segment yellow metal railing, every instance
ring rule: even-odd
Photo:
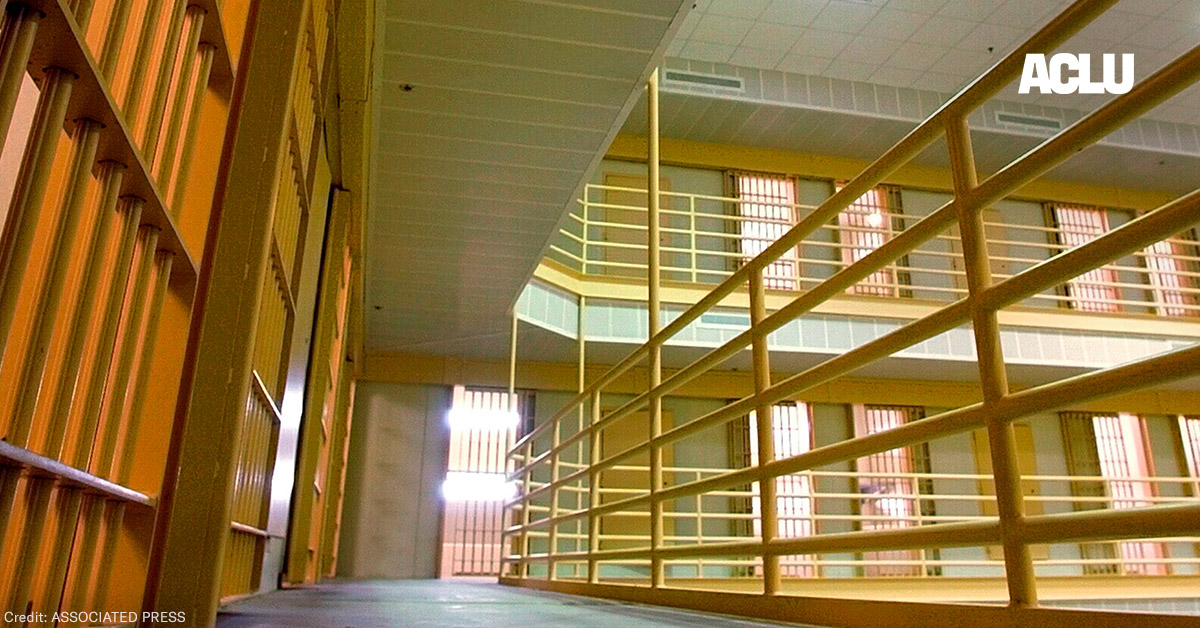
[[[778,520],[810,535],[873,526],[895,529],[924,525],[995,520],[985,513],[995,498],[978,490],[980,484],[993,480],[991,475],[959,473],[880,473],[808,470],[789,476],[792,486],[777,491],[776,498],[791,501],[794,511]],[[1197,499],[1188,492],[1198,479],[1187,477],[1127,477],[1115,479],[1094,476],[1022,475],[1027,494],[1025,500],[1059,512],[1108,507],[1117,499],[1105,494],[1110,485],[1127,481],[1144,484],[1150,494],[1135,500],[1146,505],[1194,504]],[[677,533],[664,536],[664,543],[679,545],[739,542],[762,537],[751,528],[760,516],[756,511],[744,511],[733,504],[749,505],[760,499],[757,490],[745,486],[705,492],[704,497],[726,498],[731,505],[718,510],[705,510],[699,494],[668,507],[662,515],[674,521]],[[791,556],[788,561],[793,577],[839,577],[832,568],[840,567],[893,569],[912,566],[910,576],[924,577],[942,575],[942,567],[962,568],[955,575],[967,577],[996,576],[1004,561],[984,555],[976,558],[943,558],[922,547],[908,553],[827,557],[820,555]],[[1105,567],[1111,573],[1137,572],[1170,576],[1179,567],[1200,567],[1200,554],[1140,557],[1124,556],[1112,541],[1112,558],[1054,557],[1047,554],[1034,560],[1034,566],[1064,576],[1063,568],[1071,568],[1072,575],[1087,575],[1087,568]],[[761,559],[752,557],[714,559],[696,556],[667,561],[677,574],[688,573],[701,578],[747,579],[760,577]],[[572,548],[558,557],[559,578],[586,579],[588,531],[579,518],[571,529],[556,532],[561,544]],[[663,472],[676,483],[715,477],[727,472],[726,468],[664,467]],[[911,505],[900,509],[909,514],[862,515],[862,504],[875,500],[893,500]],[[596,537],[600,544],[649,545],[649,534],[600,533]],[[864,494],[849,487],[864,480],[882,480],[902,491],[883,494]],[[564,486],[559,489],[564,502],[575,502],[577,513],[587,501],[588,487]],[[629,497],[649,494],[646,488],[597,487],[601,497]],[[1146,543],[1200,543],[1200,536],[1146,539]],[[649,473],[646,465],[614,465],[611,471]],[[1098,494],[1072,494],[1068,486],[1095,485]],[[544,517],[551,508],[547,505],[529,505],[531,514]],[[535,540],[549,539],[547,530],[529,530],[528,537]],[[586,464],[560,461],[563,470],[586,469]],[[646,565],[647,559],[612,560],[613,564]],[[649,511],[642,510],[621,516],[649,517]],[[739,571],[725,569],[714,575],[711,567],[746,568]],[[547,482],[530,482],[533,490],[547,486]],[[957,512],[938,514],[937,507]],[[940,490],[928,490],[936,483]]]
[[[660,244],[656,77],[649,83],[650,138],[648,223],[650,338],[521,439],[510,451],[514,479],[524,488],[510,506],[508,569],[502,580],[507,583],[783,619],[829,623],[840,609],[840,625],[923,625],[961,623],[972,614],[980,621],[1069,625],[1076,619],[1039,607],[1031,545],[1193,536],[1200,532],[1200,502],[1027,516],[1011,423],[1017,419],[1186,378],[1200,372],[1200,347],[1193,347],[1015,392],[1008,389],[996,312],[1179,233],[1200,219],[1200,191],[1174,200],[1082,246],[1058,254],[993,285],[988,265],[982,211],[1200,79],[1200,48],[1193,49],[983,181],[977,179],[966,116],[1019,76],[1026,54],[1052,52],[1114,3],[1090,0],[1075,3],[946,104],[760,254],[749,260],[683,314],[659,328]],[[774,479],[978,428],[987,428],[999,517],[893,529],[779,537]],[[975,333],[983,401],[885,431],[816,448],[796,456],[774,459],[770,406],[970,321]],[[766,343],[768,335],[958,224],[968,290],[967,296],[873,341],[780,381],[772,381]],[[953,608],[901,603],[855,606],[826,600],[795,604],[780,594],[780,556],[1001,545],[1010,605],[1002,614],[983,606]],[[877,249],[804,292],[776,312],[766,313],[762,271],[942,136],[947,140],[954,177],[954,200],[901,231]],[[762,496],[760,538],[732,542],[668,544],[664,513],[668,503],[758,482]],[[678,484],[664,485],[664,452],[680,441],[753,412],[758,416],[759,463]],[[749,347],[753,350],[755,393],[676,427],[664,426],[661,399],[688,382]],[[662,376],[661,349],[665,342],[727,295],[749,287],[752,328],[668,377]],[[762,595],[682,591],[667,584],[666,562],[699,558],[752,557],[762,562]],[[645,493],[609,501],[600,499],[601,478],[636,456],[649,459]],[[647,546],[607,549],[598,545],[601,519],[645,511]],[[645,360],[648,364],[647,390],[609,413],[602,413],[604,388]],[[647,432],[641,444],[601,457],[602,432],[645,409]],[[637,559],[649,564],[647,577],[632,585],[602,582],[599,564]],[[558,533],[583,520],[589,538],[584,552],[561,551]],[[559,583],[557,564],[564,561],[586,561],[586,583]],[[588,507],[563,512],[559,504],[565,487],[588,487]],[[589,454],[582,469],[562,469],[563,453],[574,451],[582,461],[585,444]],[[543,530],[556,542],[537,552],[530,534]],[[1178,617],[1156,616],[1159,625],[1185,625]],[[566,436],[567,421],[578,421],[578,431]],[[1134,622],[1108,615],[1117,626]],[[531,510],[549,504],[546,517]]]
[[[663,243],[662,248],[662,280],[699,284],[716,284],[731,276],[751,256],[746,252],[766,249],[774,241],[763,233],[783,233],[818,207],[681,192],[661,192],[664,206],[678,209],[661,209]],[[1200,316],[1200,256],[1188,253],[1200,250],[1200,243],[1188,232],[1165,239],[1172,252],[1134,251],[1126,258],[1104,266],[1107,274],[1082,281],[1080,289],[1050,290],[1032,295],[1021,305],[1036,307],[1061,307],[1171,316]],[[648,193],[643,189],[591,184],[548,251],[549,258],[586,275],[645,278],[646,274],[646,205],[610,201]],[[847,266],[867,251],[850,233],[891,237],[926,217],[924,215],[875,211],[883,227],[877,228],[840,224],[837,216],[821,226],[762,272],[769,288],[802,291],[811,289]],[[960,236],[945,231],[920,244],[897,262],[855,284],[849,292],[951,303],[969,294]],[[1060,227],[985,220],[984,227],[1004,234],[1004,238],[988,238],[988,258],[994,279],[1007,279],[1071,248],[1062,243]],[[790,219],[745,215],[765,208],[795,217]],[[753,206],[751,212],[742,212],[740,206]]]

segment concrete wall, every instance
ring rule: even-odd
[[[358,386],[346,487],[338,576],[357,579],[399,579],[436,577],[441,513],[441,486],[447,463],[449,434],[446,419],[451,402],[451,389],[443,386],[412,385],[360,382]]]

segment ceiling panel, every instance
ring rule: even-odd
[[[588,147],[602,142],[605,134],[600,130],[590,131],[569,129],[530,122],[517,122],[449,115],[438,113],[414,113],[391,107],[384,107],[376,126],[379,133],[403,132],[425,135],[431,137],[446,137],[569,149],[583,151]],[[378,150],[387,152],[388,146],[380,146]]]
[[[644,81],[691,8],[691,0],[388,0],[380,3],[371,202],[368,219],[366,268],[367,342],[368,351],[416,351],[453,354],[506,344],[507,313],[540,258],[545,245],[642,90]]]
[[[378,138],[387,146],[378,150],[378,155],[386,160],[392,157],[417,154],[433,157],[488,163],[566,168],[571,169],[586,168],[594,156],[588,151],[473,139],[405,133],[380,133]]]
[[[663,91],[661,103],[679,112],[663,130],[663,135],[669,137],[780,150],[872,160],[881,155],[914,127],[914,122],[864,116],[851,113],[774,105],[717,100],[710,96]],[[1106,144],[1093,146],[1077,154],[1047,174],[1052,179],[1097,185],[1185,193],[1200,187],[1200,156],[1164,153]],[[973,135],[977,165],[981,173],[993,172],[1035,147],[1043,139],[1024,135],[974,130]],[[939,142],[920,154],[913,162],[922,165],[949,167],[944,144]],[[644,135],[647,127],[643,118],[631,115],[621,131],[633,135]],[[711,126],[718,119],[721,131],[715,134]]]
[[[955,92],[987,69],[1068,6],[1068,0],[699,0],[695,10],[686,20],[668,51],[670,57],[892,85]],[[1170,60],[1200,44],[1200,3],[1195,0],[1122,0],[1062,46],[1058,51],[1097,55],[1105,53],[1135,53],[1138,79],[1144,78]],[[1107,95],[1019,95],[1016,82],[998,95],[1007,100],[1090,110],[1111,98]],[[1151,112],[1150,118],[1200,125],[1200,90],[1194,90]]]

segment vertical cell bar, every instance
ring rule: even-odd
[[[104,310],[95,360],[88,373],[80,373],[79,382],[86,382],[83,416],[71,463],[76,468],[86,468],[91,457],[103,408],[104,395],[109,377],[117,338],[122,318],[122,311],[136,247],[141,215],[145,200],[128,196],[123,202],[124,223],[116,257],[113,263],[114,272],[104,304]]]
[[[771,381],[767,336],[756,329],[766,317],[764,273],[761,269],[751,274],[750,285],[753,373],[756,396],[770,387]],[[777,484],[775,478],[764,478],[759,480],[761,538],[764,551],[778,533],[778,513]],[[773,420],[773,409],[771,405],[759,403],[755,411],[755,423],[759,468],[775,459]],[[763,567],[763,594],[769,596],[776,595],[782,587],[778,556],[762,555]]]
[[[76,22],[79,26],[81,31],[85,33],[87,32],[95,0],[75,0],[73,8]]]
[[[83,353],[96,304],[102,276],[106,268],[104,262],[105,250],[111,240],[112,230],[118,216],[119,193],[123,182],[125,166],[114,162],[103,162],[99,178],[102,186],[99,207],[99,216],[94,227],[89,248],[85,260],[85,274],[79,290],[79,299],[68,334],[67,352],[60,370],[54,396],[54,405],[50,415],[53,421],[45,449],[48,455],[56,458],[60,456],[67,430],[67,419],[73,406],[77,383],[80,379]]]
[[[127,401],[145,314],[145,307],[154,265],[153,261],[160,231],[157,227],[145,226],[139,229],[141,248],[137,265],[137,273],[132,282],[132,292],[122,317],[120,349],[109,389],[110,393],[104,404],[104,418],[103,435],[99,443],[94,467],[96,475],[107,478],[114,477],[118,440],[126,414]]]
[[[132,0],[115,0],[107,27],[102,51],[99,57],[102,76],[111,83],[115,73],[124,44],[127,25],[133,2]],[[153,0],[149,4],[154,4]]]
[[[159,322],[169,286],[174,253],[159,250],[154,257],[157,276],[155,288],[149,296],[147,319],[141,341],[141,354],[138,360],[133,395],[128,418],[128,422],[123,439],[117,476],[119,484],[127,485],[131,476],[147,390],[150,384],[151,364],[157,342]]]
[[[36,230],[46,206],[44,201],[67,108],[76,76],[68,71],[58,68],[48,68],[45,73],[40,97],[30,137],[17,179],[17,184],[3,236],[0,240],[0,303],[0,363],[11,354],[6,350],[18,300],[24,286]]]
[[[176,82],[173,101],[169,106],[170,116],[164,130],[163,146],[161,151],[151,146],[144,147],[158,159],[155,169],[158,181],[164,188],[174,168],[177,156],[177,150],[184,131],[184,117],[187,106],[195,97],[191,86],[200,37],[206,14],[204,8],[194,5],[187,8],[187,34],[180,52],[182,56]]]
[[[35,565],[41,545],[49,503],[55,481],[51,478],[30,478],[26,486],[26,494],[28,503],[17,552],[17,565]],[[34,576],[40,571],[36,569],[19,569],[10,584],[7,607],[11,609],[25,609],[29,605]]]
[[[18,176],[9,216],[0,239],[0,341],[0,367],[13,352],[6,351],[18,301],[24,285],[35,233],[43,211],[45,195],[75,77],[71,72],[58,68],[48,68],[45,73],[41,93],[29,139]],[[4,541],[20,475],[18,467],[2,467],[0,471],[0,545]],[[26,444],[10,438],[8,442],[20,446]]]
[[[163,46],[162,57],[153,87],[142,144],[142,151],[147,163],[153,163],[156,152],[167,100],[175,67],[175,62],[184,23],[186,0],[176,0]]]
[[[8,9],[0,8],[0,17],[4,17],[3,39],[0,43],[0,142],[7,136],[22,85],[27,72],[27,68],[41,18],[40,12],[24,4],[18,4]]]
[[[34,308],[34,329],[22,366],[14,415],[7,435],[11,443],[22,444],[28,440],[48,358],[50,346],[65,288],[67,272],[70,266],[69,256],[84,214],[83,206],[100,138],[102,124],[85,118],[77,123],[73,140],[74,152],[61,209],[61,218],[50,242],[48,266],[37,290],[38,295]],[[53,423],[65,423],[67,417],[50,417]]]
[[[661,328],[660,281],[661,277],[660,232],[660,217],[659,74],[657,69],[652,73],[647,86],[648,118],[648,263],[648,334],[650,339],[649,408],[649,428],[648,439],[652,441],[662,434],[662,399],[656,390],[661,383],[661,340],[655,338]],[[663,585],[665,572],[662,560],[656,553],[663,547],[664,528],[663,515],[664,504],[653,497],[663,486],[663,451],[657,444],[650,446],[649,485],[651,498],[650,517],[651,559],[651,586],[657,588]]]
[[[59,490],[59,515],[56,523],[51,562],[45,569],[46,581],[40,606],[41,610],[48,612],[58,611],[62,597],[79,517],[83,493],[82,489],[62,486]]]
[[[149,65],[154,54],[153,48],[154,40],[160,25],[160,14],[167,2],[149,0],[146,7],[130,73],[129,83],[127,87],[122,108],[127,123],[132,126],[135,122],[149,70]],[[182,5],[184,0],[180,0],[177,4]]]
[[[1020,471],[1012,425],[995,412],[988,414],[987,430],[994,472],[995,489],[1002,536],[1006,575],[1011,605],[1019,607],[1037,605],[1035,576],[1029,547],[1021,540],[1020,527],[1025,514],[1020,482]],[[1003,399],[1009,391],[996,311],[972,306],[972,314],[984,408]],[[959,202],[957,206],[970,299],[977,302],[979,294],[991,285],[991,272],[988,262],[982,208]],[[963,200],[978,184],[969,129],[965,118],[960,117],[947,123],[946,130],[956,199]]]
[[[120,530],[123,524],[124,513],[126,506],[124,502],[113,501],[106,503],[103,524],[103,540],[100,550],[100,557],[99,564],[102,569],[112,565],[120,535]],[[112,574],[101,573],[97,579],[95,591],[93,593],[93,607],[99,609],[106,609],[109,586],[113,579]]]
[[[179,166],[174,178],[170,209],[176,219],[182,213],[186,189],[195,150],[204,98],[207,90],[216,48],[212,44],[200,44],[201,63],[197,79],[194,85],[184,137]]]
[[[86,500],[83,530],[75,545],[80,556],[72,569],[70,591],[67,608],[80,611],[94,610],[89,604],[92,591],[92,578],[98,551],[106,500],[100,496],[88,496]]]

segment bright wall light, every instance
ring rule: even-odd
[[[443,496],[448,501],[503,501],[515,497],[517,488],[515,483],[506,481],[505,475],[501,473],[478,473],[449,471],[442,487]]]
[[[470,408],[456,407],[450,410],[448,414],[448,421],[451,428],[465,430],[482,430],[515,429],[519,424],[519,413],[509,410],[477,409]]]

